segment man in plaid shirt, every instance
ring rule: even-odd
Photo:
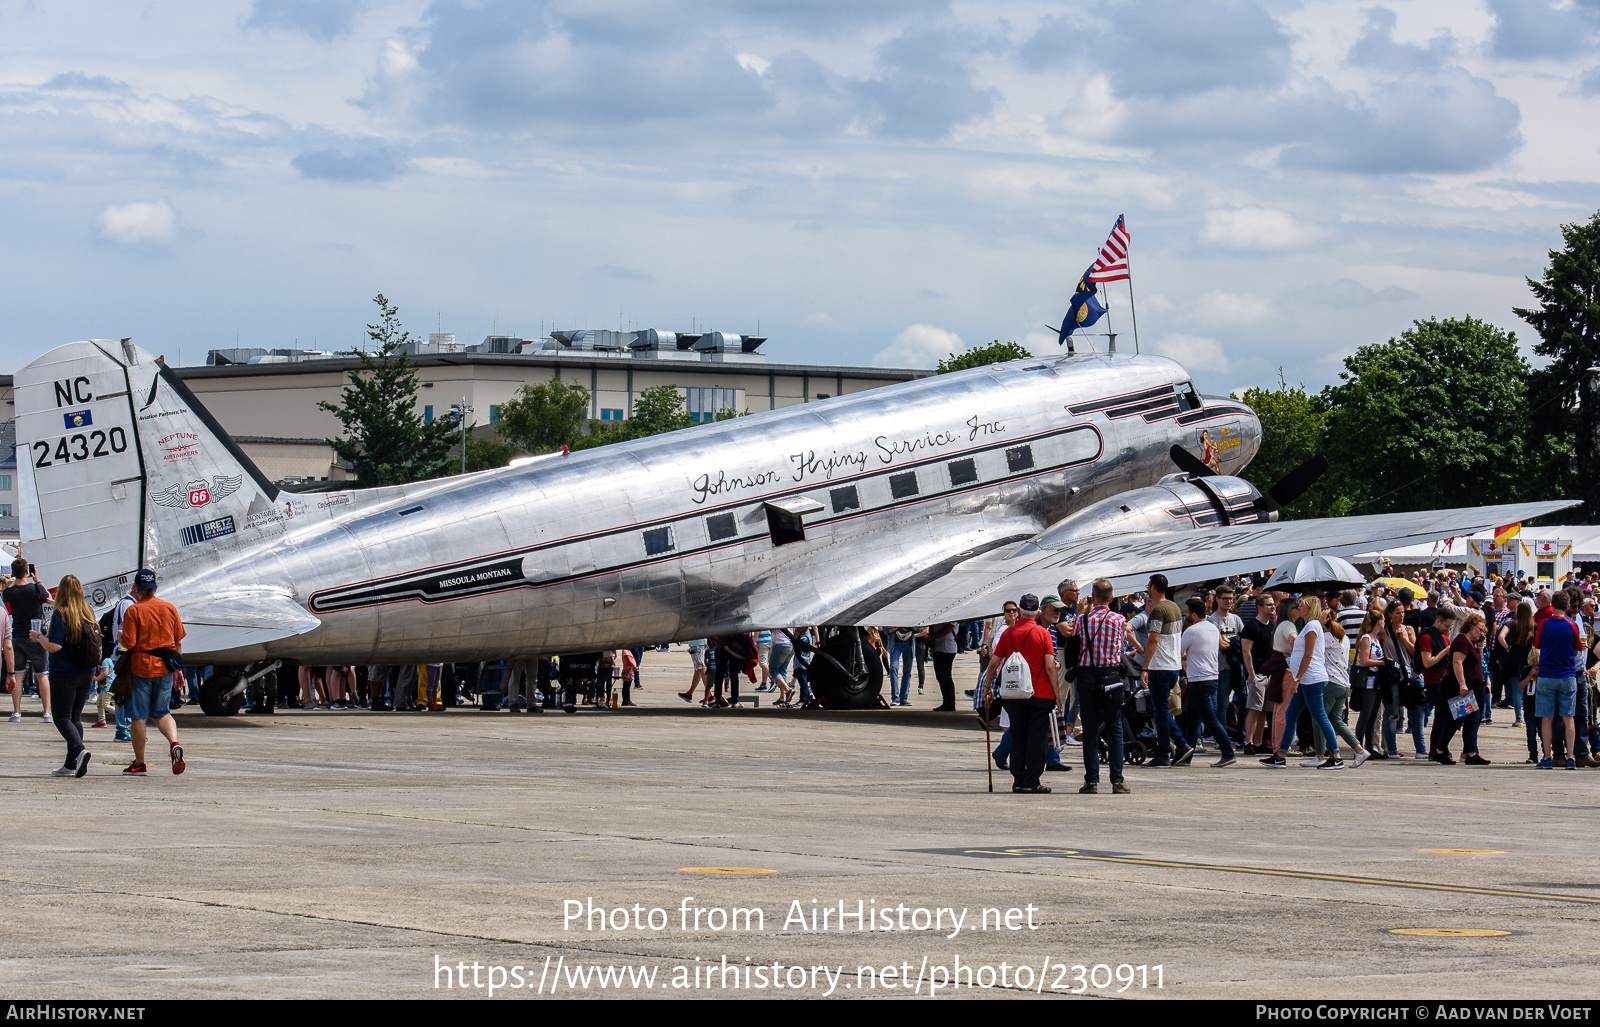
[[[1117,683],[1121,676],[1121,663],[1126,619],[1109,607],[1114,596],[1111,581],[1102,578],[1094,582],[1091,610],[1078,616],[1076,632],[1083,640],[1078,679],[1084,733],[1083,744],[1085,783],[1078,791],[1085,794],[1097,794],[1099,771],[1099,742],[1102,726],[1106,727],[1113,792],[1122,795],[1131,791],[1123,780],[1123,729],[1120,703],[1108,702],[1104,691],[1107,685]]]

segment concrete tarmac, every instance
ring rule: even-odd
[[[1493,768],[1443,767],[1407,758],[1333,772],[1265,769],[1248,757],[1231,768],[1128,769],[1132,795],[1082,795],[1078,750],[1048,796],[1011,795],[1003,773],[989,795],[983,734],[971,714],[936,714],[933,683],[912,709],[849,714],[691,708],[671,693],[688,680],[685,657],[647,653],[641,708],[621,711],[395,714],[326,712],[208,718],[189,707],[177,714],[190,769],[176,778],[155,746],[148,779],[121,776],[130,748],[89,730],[94,762],[86,779],[52,779],[65,744],[36,714],[0,728],[5,910],[0,942],[0,992],[11,998],[304,997],[490,997],[540,996],[926,996],[944,978],[938,997],[1092,994],[1144,998],[1594,998],[1600,991],[1585,963],[1600,941],[1600,870],[1589,854],[1600,771],[1535,771],[1505,710],[1482,735]],[[719,920],[732,909],[761,910],[763,924]]]

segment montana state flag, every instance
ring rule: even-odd
[[[1069,309],[1058,331],[1058,344],[1064,344],[1067,339],[1075,330],[1092,326],[1107,310],[1097,297],[1097,287],[1088,277],[1089,271],[1086,269],[1078,284],[1069,305]]]
[[[1521,522],[1520,522],[1496,528],[1494,532],[1493,543],[1496,547],[1501,545],[1520,534]]]

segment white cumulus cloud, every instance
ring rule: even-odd
[[[1231,293],[1219,290],[1214,290],[1201,296],[1195,304],[1192,313],[1195,320],[1208,325],[1248,325],[1260,322],[1274,313],[1272,302],[1265,298],[1249,294]]]
[[[1207,211],[1200,238],[1203,243],[1239,250],[1258,250],[1269,251],[1296,248],[1320,240],[1323,234],[1314,226],[1302,223],[1283,210],[1257,207],[1240,207],[1229,209],[1215,209]]]
[[[879,352],[872,360],[875,366],[907,367],[930,367],[954,352],[960,354],[966,347],[958,335],[953,332],[924,323],[917,323],[909,326],[895,335],[889,346]]]
[[[1228,360],[1222,345],[1212,338],[1174,333],[1165,336],[1152,344],[1155,353],[1179,361],[1190,371],[1225,371],[1228,366]]]
[[[176,215],[174,209],[164,199],[106,206],[98,216],[99,237],[108,242],[133,245],[166,243],[174,239]]]

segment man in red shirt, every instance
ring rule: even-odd
[[[1010,767],[1014,779],[1013,792],[1047,794],[1052,790],[1039,782],[1047,754],[1049,718],[1055,714],[1057,703],[1054,682],[1058,667],[1050,631],[1038,624],[1040,601],[1036,595],[1028,594],[1019,598],[1019,620],[1002,635],[991,656],[989,678],[995,680],[1007,658],[1014,653],[1020,653],[1030,672],[1033,694],[1031,698],[1002,700],[1010,722],[1011,742]]]

